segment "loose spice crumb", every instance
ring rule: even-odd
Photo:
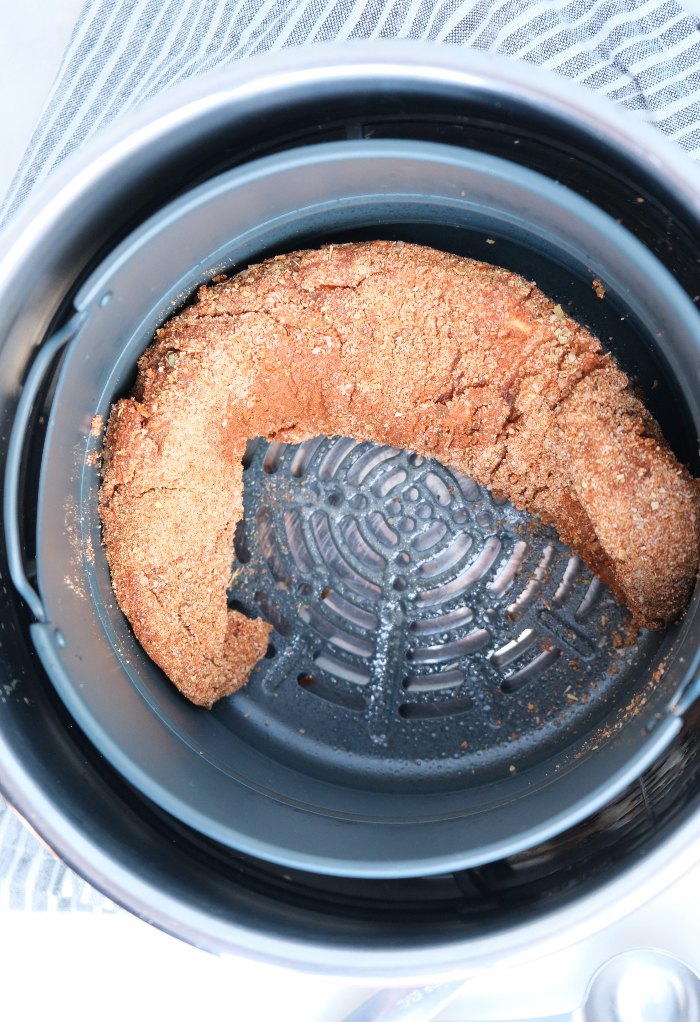
[[[665,672],[666,667],[665,662],[659,663],[659,665],[657,670],[653,673],[652,677],[654,682],[660,681],[662,677]]]

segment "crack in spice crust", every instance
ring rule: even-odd
[[[410,244],[376,242],[350,244],[280,256],[199,290],[197,302],[165,324],[141,359],[134,394],[113,406],[105,440],[100,506],[105,545],[117,599],[144,648],[188,698],[205,707],[242,686],[266,648],[271,625],[227,609],[226,590],[230,579],[235,525],[242,516],[242,459],[246,439],[258,436],[292,444],[320,435],[343,435],[415,451],[460,471],[559,529],[559,534],[646,627],[662,627],[684,611],[698,572],[699,487],[671,452],[654,420],[628,387],[628,380],[595,339],[523,277],[497,267]]]

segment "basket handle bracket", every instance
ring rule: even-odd
[[[18,404],[9,441],[5,474],[3,516],[9,570],[13,583],[30,608],[37,620],[44,623],[48,621],[48,616],[40,596],[28,581],[20,539],[19,516],[19,483],[25,437],[35,399],[41,383],[52,360],[59,350],[74,338],[88,317],[87,312],[78,312],[54,335],[42,345],[31,367]]]

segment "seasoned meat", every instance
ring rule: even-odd
[[[227,608],[235,525],[242,516],[242,458],[247,438],[261,436],[293,444],[318,435],[342,435],[416,451],[470,476],[556,528],[561,536],[647,627],[661,627],[678,617],[688,602],[698,570],[698,486],[673,453],[611,356],[603,354],[600,343],[524,278],[501,268],[414,245],[375,241],[282,255],[199,292],[198,300],[164,326],[141,359],[134,395],[113,406],[105,442],[100,508],[115,594],[144,648],[188,698],[205,707],[241,686],[266,648],[270,626]]]

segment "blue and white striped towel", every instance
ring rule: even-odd
[[[87,0],[39,122],[0,211],[0,224],[10,218],[28,195],[66,157],[105,126],[149,98],[186,79],[253,55],[336,40],[412,39],[509,55],[575,80],[646,116],[693,156],[700,159],[700,20],[671,0],[299,0]]]

